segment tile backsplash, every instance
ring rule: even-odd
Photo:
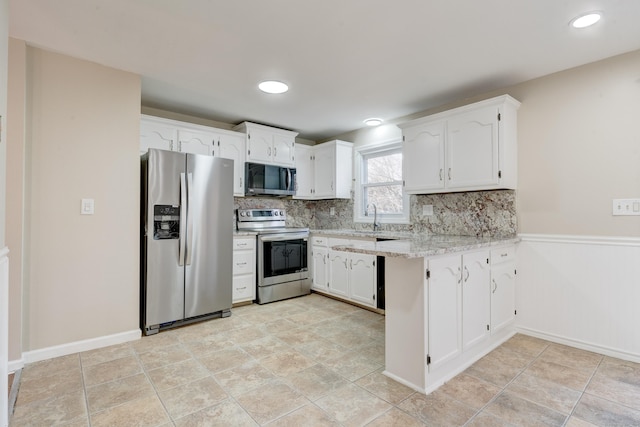
[[[410,195],[410,224],[382,224],[382,230],[405,231],[418,233],[456,235],[485,236],[501,236],[514,235],[517,231],[515,190],[496,190],[488,191],[423,195]],[[353,200],[341,199],[314,201],[274,198],[262,198],[249,197],[234,199],[235,208],[278,208],[285,209],[287,213],[287,225],[294,227],[309,227],[313,229],[371,229],[371,224],[355,223],[353,219]],[[433,205],[433,215],[427,216],[422,215],[422,205]],[[332,206],[335,210],[335,215],[329,215]]]

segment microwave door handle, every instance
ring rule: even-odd
[[[180,216],[179,239],[179,258],[178,262],[179,266],[184,266],[185,259],[186,245],[186,226],[187,220],[186,216],[187,204],[187,195],[186,180],[185,173],[180,173]]]
[[[287,183],[286,188],[287,190],[291,190],[292,184],[292,178],[291,169],[289,168],[287,168]]]
[[[187,177],[187,195],[188,199],[187,218],[187,234],[186,259],[185,261],[186,265],[191,265],[192,254],[193,250],[193,212],[194,210],[192,205],[193,201],[193,174],[188,172]]]

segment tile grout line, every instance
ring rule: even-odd
[[[542,354],[549,348],[549,344],[546,344],[543,350],[542,350],[523,368],[509,381],[483,406],[464,424],[466,426],[486,410],[486,408],[496,401],[496,399],[506,391],[507,387],[511,384],[525,372],[535,361],[539,359]],[[523,399],[535,404],[539,405],[544,407],[545,406],[540,404],[523,398]],[[497,416],[490,414],[490,415],[494,416],[504,422],[508,423],[507,421]],[[489,382],[481,378],[478,378],[470,374],[468,374],[475,378],[487,382]],[[514,352],[518,353],[515,349]],[[457,402],[458,400],[454,398]]]

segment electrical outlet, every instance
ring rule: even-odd
[[[434,214],[433,205],[423,205],[422,208],[422,215],[425,216],[431,216]]]
[[[335,207],[331,207],[330,210],[330,214],[331,216],[335,216]]]
[[[636,215],[640,216],[640,199],[613,199],[612,214],[615,216],[629,216]]]

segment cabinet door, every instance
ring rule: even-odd
[[[255,299],[256,284],[255,281],[255,275],[250,274],[248,275],[233,276],[233,284],[232,299],[233,303],[244,301],[250,301]]]
[[[492,334],[498,331],[506,326],[515,319],[515,263],[511,262],[507,262],[492,266],[491,278],[491,330]]]
[[[376,306],[376,265],[375,267],[376,256],[372,255],[354,253],[350,253],[349,267],[350,269],[350,299],[359,303],[374,307]]]
[[[272,141],[272,163],[285,166],[294,166],[295,162],[294,149],[295,151],[295,137],[287,135],[273,134]]]
[[[140,124],[140,153],[143,154],[147,152],[149,148],[168,150],[177,150],[176,135],[176,130],[175,126],[161,124],[153,122],[148,122],[143,119]]]
[[[328,287],[330,292],[345,297],[349,298],[349,280],[348,257],[348,253],[345,252],[329,250],[329,270],[330,278]]]
[[[244,135],[240,135],[221,134],[217,136],[218,143],[218,147],[215,155],[220,157],[234,160],[234,196],[244,196],[244,179],[245,139]]]
[[[429,124],[408,128],[403,131],[404,136],[403,149],[403,168],[404,190],[409,193],[416,192],[443,189],[445,184],[445,122],[436,122]]]
[[[430,358],[429,371],[433,370],[460,354],[461,350],[460,327],[461,316],[460,309],[461,261],[460,255],[451,256],[429,260],[430,277],[428,281],[427,301],[428,313],[428,354]]]
[[[332,198],[335,194],[335,146],[330,144],[321,144],[314,147],[314,181],[315,185],[314,198],[318,199],[325,198]]]
[[[247,161],[261,163],[270,163],[272,159],[272,146],[273,144],[272,133],[261,129],[252,129],[247,135]]]
[[[192,154],[213,155],[214,141],[216,136],[214,133],[199,131],[178,129],[179,151]]]
[[[486,187],[498,184],[498,109],[495,105],[454,116],[447,123],[447,165],[446,169],[447,187],[452,188],[472,188],[482,186]]]
[[[312,252],[312,284],[313,288],[328,292],[328,286],[329,282],[328,271],[329,270],[328,261],[329,250],[327,248],[319,247],[313,247]]]
[[[295,163],[296,171],[296,194],[293,198],[304,199],[312,198],[314,165],[312,160],[313,152],[313,148],[310,146],[299,144],[296,147],[296,159]]]
[[[490,286],[491,274],[489,262],[489,251],[481,251],[462,255],[463,265],[462,294],[462,343],[463,351],[489,336],[490,314]]]

